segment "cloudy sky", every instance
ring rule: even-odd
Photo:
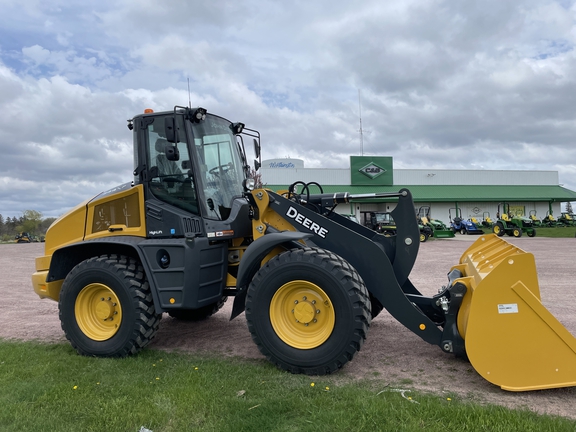
[[[304,159],[307,167],[348,167],[348,155],[393,155],[395,168],[556,170],[564,186],[576,191],[576,5],[574,1],[522,0],[511,1],[373,0],[356,1],[190,0],[52,0],[0,1],[0,215],[19,216],[27,209],[39,210],[45,217],[57,216],[95,194],[132,179],[132,136],[125,121],[149,106],[157,111],[188,104],[187,83],[190,79],[191,103],[262,132],[263,158],[292,157]],[[360,100],[364,146],[360,142]]]

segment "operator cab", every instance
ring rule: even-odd
[[[135,138],[134,155],[135,165],[134,184],[143,184],[146,192],[147,213],[170,213],[173,206],[175,216],[192,217],[199,221],[193,225],[199,228],[201,220],[225,221],[230,218],[237,199],[244,201],[243,195],[246,190],[247,179],[250,173],[250,168],[246,161],[246,156],[241,133],[258,138],[254,140],[255,146],[259,153],[259,134],[255,131],[245,129],[243,124],[231,122],[221,117],[208,113],[202,108],[175,107],[172,112],[148,113],[135,117],[131,123]],[[174,227],[148,229],[151,233],[161,232],[164,237],[169,233],[174,236]],[[156,199],[159,203],[159,209],[155,209]],[[159,223],[150,221],[154,226]],[[256,168],[259,161],[255,161]]]

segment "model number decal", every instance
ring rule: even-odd
[[[498,304],[498,313],[501,314],[506,314],[517,313],[519,312],[518,308],[518,304]]]
[[[287,212],[286,216],[294,220],[306,228],[310,230],[319,236],[325,238],[328,233],[328,229],[322,227],[300,213],[294,208],[290,207]]]

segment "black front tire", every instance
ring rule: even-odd
[[[371,309],[368,291],[356,270],[340,257],[323,249],[307,248],[287,251],[272,258],[257,272],[248,289],[246,304],[246,318],[252,338],[263,355],[280,368],[295,373],[322,375],[331,373],[339,369],[354,357],[364,343],[371,319]]]
[[[136,259],[121,255],[110,254],[88,259],[75,266],[65,279],[61,290],[59,302],[59,314],[61,325],[66,337],[79,354],[83,355],[103,357],[124,357],[138,352],[152,340],[159,327],[161,314],[156,314],[150,289],[143,267]]]

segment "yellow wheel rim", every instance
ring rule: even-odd
[[[497,224],[494,228],[494,233],[496,234],[500,233],[501,230],[499,226]]]
[[[422,242],[426,239],[425,234],[421,233],[420,236],[420,241]]]
[[[270,303],[270,320],[274,330],[280,339],[291,347],[302,349],[312,349],[322,345],[332,334],[335,323],[335,314],[333,306],[327,294],[319,287],[311,282],[300,280],[295,280],[285,284],[277,290]]]
[[[122,318],[122,309],[119,301],[114,291],[104,284],[95,283],[87,285],[83,288],[77,297],[75,304],[75,314],[76,320],[81,331],[89,338],[96,341],[102,341],[107,340],[114,336],[119,329]]]

